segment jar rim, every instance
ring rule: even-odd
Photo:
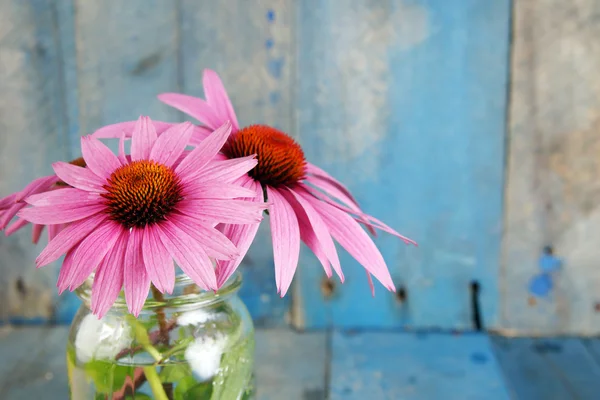
[[[200,289],[198,285],[189,277],[185,274],[178,275],[175,280],[174,293],[183,292],[182,294],[170,295],[165,293],[165,300],[161,301],[157,300],[150,296],[145,301],[142,311],[153,310],[160,308],[184,308],[193,304],[193,308],[202,307],[223,301],[237,293],[242,284],[242,274],[237,270],[223,285],[218,291],[207,291]],[[94,275],[93,273],[85,282],[75,290],[76,295],[88,306],[91,299],[91,291]],[[123,291],[121,292],[112,306],[110,310],[127,311],[127,306]],[[187,287],[191,287],[197,291],[186,293],[184,289]]]

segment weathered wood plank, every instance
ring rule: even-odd
[[[537,339],[535,344],[537,351],[542,351],[545,360],[549,361],[567,383],[575,398],[580,399],[596,399],[600,390],[600,367],[589,350],[583,343],[581,339],[575,338],[562,338],[560,339]]]
[[[133,0],[126,3],[116,0],[101,3],[81,0],[75,0],[75,22],[79,102],[79,132],[90,133],[101,126],[116,122],[135,119],[140,115],[148,115],[156,119],[169,121],[177,118],[176,112],[161,105],[155,97],[158,93],[178,89],[179,14],[175,2],[168,0]]]
[[[286,330],[257,330],[256,335],[256,356],[257,400],[286,399],[292,400],[324,399],[326,355],[326,333],[314,333],[300,334]],[[36,327],[15,329],[7,333],[0,332],[0,352],[5,362],[0,367],[0,388],[5,399],[27,399],[42,398],[48,400],[63,400],[68,397],[68,385],[65,361],[65,348],[68,332],[68,327],[44,328]]]
[[[12,345],[0,338],[0,348],[5,352],[17,352],[26,356],[15,363],[8,365],[12,368],[7,374],[3,374],[0,383],[3,399],[32,399],[36,398],[61,399],[68,399],[68,384],[66,370],[65,357],[68,327],[62,327],[54,328],[46,327],[44,328],[31,328],[17,329],[10,335],[18,338],[12,340]],[[23,338],[37,338],[34,342]]]
[[[61,58],[55,8],[52,2],[1,0],[0,5],[0,197],[23,188],[27,181],[52,173],[51,162],[69,158],[69,145],[63,103]],[[31,245],[31,230],[27,228],[10,237],[0,236],[0,321],[7,321],[16,316],[18,321],[47,320],[53,313],[57,269],[52,267],[35,270],[34,259],[41,249],[45,239],[37,246]]]
[[[302,333],[279,329],[275,330],[257,330],[256,345],[256,362],[257,398],[263,400],[278,400],[282,398],[293,400],[320,400],[326,398],[326,375],[328,358],[325,332]]]
[[[600,83],[597,72],[600,68],[600,46],[597,39],[600,35],[600,3],[594,0],[567,2],[559,0],[514,0],[514,41],[511,71],[511,96],[506,198],[505,235],[501,273],[502,328],[519,333],[546,334],[560,333],[591,334],[600,332],[600,314],[594,312],[597,301],[597,289],[600,284],[600,271],[597,267],[597,244],[599,240],[600,205]],[[545,245],[553,245],[556,256],[564,260],[564,268],[557,276],[555,288],[549,298],[527,307],[527,285],[532,276],[538,272],[537,260]]]
[[[509,398],[488,338],[483,335],[468,335],[392,333],[371,333],[365,332],[350,335],[339,333],[333,334],[330,394],[332,400],[373,399],[505,399]]]
[[[313,266],[302,269],[302,291],[306,313],[306,326],[342,326],[471,328],[473,324],[469,288],[472,281],[480,282],[480,306],[484,323],[493,324],[497,316],[497,280],[502,222],[503,167],[510,1],[506,0],[493,1],[401,0],[378,2],[362,0],[352,2],[313,0],[298,2],[298,80],[297,99],[299,135],[309,160],[323,167],[347,184],[367,211],[421,243],[421,248],[408,247],[395,238],[383,234],[376,240],[399,287],[405,287],[406,300],[401,302],[378,286],[378,294],[372,300],[362,268],[347,255],[341,257],[347,280],[343,286],[337,285],[331,297],[324,299],[321,290],[322,272],[313,258],[308,259]]]
[[[545,359],[544,353],[553,350],[553,346],[540,346],[536,344],[536,340],[531,338],[507,338],[499,336],[492,336],[491,339],[495,353],[511,394],[513,398],[525,400],[532,399],[566,400],[575,398],[571,388],[557,369]]]
[[[266,123],[295,135],[292,99],[295,88],[294,75],[295,58],[293,48],[293,0],[263,0],[251,2],[236,0],[226,2],[183,0],[181,4],[181,53],[182,85],[185,93],[197,96],[202,96],[202,73],[205,68],[215,69],[222,78],[231,98],[241,126],[255,123]],[[291,296],[281,299],[276,295],[272,249],[268,221],[264,221],[252,246],[241,267],[244,275],[244,285],[240,294],[258,326],[269,326],[282,325],[285,321],[284,317],[290,308]]]

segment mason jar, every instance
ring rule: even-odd
[[[92,278],[75,291],[83,302],[71,325],[67,347],[67,363],[71,400],[117,400],[124,399],[197,400],[205,399],[220,400],[251,399],[253,394],[254,331],[252,321],[247,309],[237,294],[242,282],[241,276],[238,272],[217,292],[202,291],[185,275],[177,277],[173,294],[168,296],[153,290],[138,318],[129,314],[122,293],[108,313],[100,320],[90,312],[90,303]]]

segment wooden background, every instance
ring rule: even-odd
[[[79,137],[101,126],[146,114],[158,120],[181,121],[185,117],[160,103],[154,95],[170,90],[201,96],[201,73],[206,66],[219,72],[233,100],[241,124],[268,123],[297,137],[310,161],[326,169],[349,186],[366,210],[421,243],[419,248],[410,248],[383,233],[377,240],[400,291],[388,294],[378,285],[376,298],[371,298],[362,268],[345,253],[341,258],[348,282],[327,282],[315,256],[304,250],[292,294],[281,300],[276,294],[267,222],[244,263],[245,285],[241,292],[259,327],[292,323],[301,328],[344,327],[473,329],[479,327],[517,334],[600,333],[600,271],[596,249],[600,240],[600,135],[600,83],[600,2],[593,0],[308,0],[215,1],[175,0],[85,1],[81,0],[0,0],[0,195],[19,190],[26,181],[51,172],[50,162],[79,157]],[[0,236],[0,323],[68,322],[79,304],[73,295],[56,296],[57,266],[36,270],[33,261],[41,246],[31,246],[27,230],[11,237]],[[549,298],[530,300],[528,281],[539,272],[538,260],[545,245],[551,245],[564,264]]]

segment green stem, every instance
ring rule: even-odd
[[[155,310],[159,327],[160,336],[160,340],[168,349],[169,343],[169,331],[165,313],[163,308],[160,307]],[[154,299],[158,302],[164,304],[165,300],[163,294],[151,283],[151,289]],[[162,389],[167,392],[165,393],[168,395],[167,399],[170,400],[173,398],[173,390],[171,385],[165,384]]]
[[[169,331],[167,325],[166,317],[163,308],[156,308],[157,321],[159,326],[159,330],[161,338],[161,342],[168,345],[169,341]],[[152,284],[151,289],[154,299],[158,302],[164,303],[165,301],[163,294]]]
[[[149,366],[143,368],[146,379],[149,384],[155,399],[158,400],[169,400],[164,390],[163,386],[157,373],[154,366]]]

